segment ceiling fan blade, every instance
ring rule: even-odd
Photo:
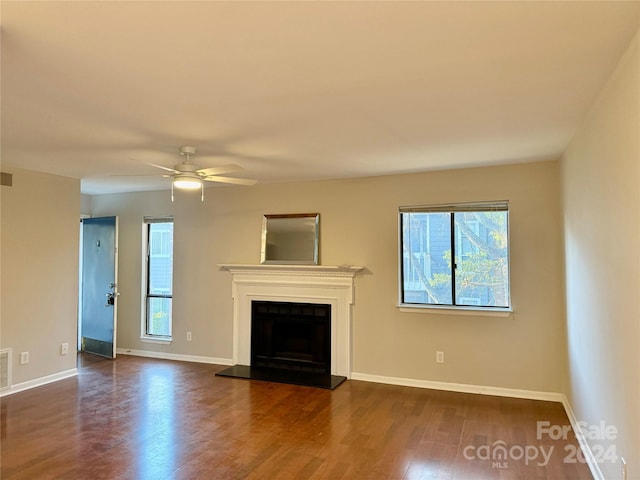
[[[199,170],[196,172],[206,177],[207,176],[223,174],[227,173],[238,172],[244,170],[240,166],[233,164],[228,164],[224,165]]]
[[[164,170],[174,173],[181,173],[174,169],[151,163],[145,163],[150,166],[151,166]]]
[[[258,182],[256,180],[244,179],[228,177],[216,176],[210,175],[212,176],[203,177],[203,180],[207,181],[225,183],[251,186],[249,185],[254,185]]]
[[[144,176],[149,177],[160,176],[164,176],[164,174],[155,174],[151,173],[149,174],[109,174],[109,176],[114,177],[142,177]]]

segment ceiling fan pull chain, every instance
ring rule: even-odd
[[[175,183],[171,182],[171,200],[173,204],[174,201],[174,184]]]
[[[201,181],[201,202],[204,202],[204,182]]]

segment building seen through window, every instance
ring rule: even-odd
[[[509,308],[510,304],[509,279],[508,222],[508,210],[505,202],[488,204],[454,205],[439,207],[413,207],[400,209],[401,246],[401,304],[413,304]]]

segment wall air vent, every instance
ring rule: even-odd
[[[0,350],[0,391],[8,390],[11,386],[11,348]]]
[[[8,186],[11,187],[13,183],[13,174],[4,172],[0,172],[0,185],[4,186]]]

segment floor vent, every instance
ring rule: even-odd
[[[11,348],[0,350],[0,391],[8,390],[11,386]]]

